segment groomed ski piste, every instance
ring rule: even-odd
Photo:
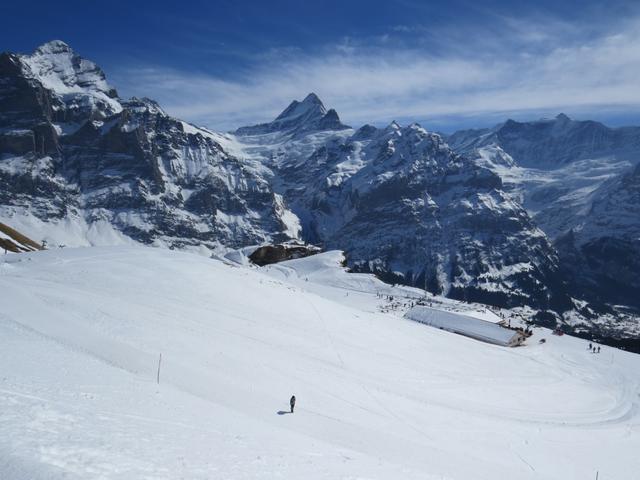
[[[640,356],[607,347],[592,355],[586,341],[537,328],[524,347],[508,348],[488,344],[402,318],[402,310],[385,309],[386,295],[404,298],[412,290],[385,285],[371,276],[346,273],[339,265],[340,252],[331,252],[262,268],[156,248],[121,246],[53,250],[4,256],[0,262],[0,478],[8,480],[107,479],[453,479],[457,480],[536,479],[633,479],[640,470]],[[295,393],[297,400],[295,414],[288,414],[288,400]]]

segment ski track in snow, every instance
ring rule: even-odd
[[[230,266],[192,254],[148,248],[124,246],[58,250],[7,256],[0,285],[0,479],[140,479],[283,478],[558,479],[577,478],[628,479],[631,472],[640,470],[639,394],[640,390],[640,356],[608,348],[591,355],[582,339],[552,336],[548,330],[538,328],[525,347],[511,349],[490,345],[406,320],[401,312],[379,313],[378,290],[401,297],[408,291],[382,284],[371,276],[348,274],[337,266],[341,256],[335,251],[263,269]],[[295,414],[282,414],[292,393],[299,399]],[[160,386],[155,379],[159,352],[163,357]]]

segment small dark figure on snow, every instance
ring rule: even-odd
[[[600,353],[600,346],[598,346],[597,349],[597,353]]]
[[[589,350],[592,350],[592,343],[589,343]]]
[[[294,413],[294,409],[296,401],[296,399],[295,395],[293,395],[290,400],[290,403],[291,413]]]

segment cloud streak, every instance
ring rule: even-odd
[[[169,113],[193,122],[222,130],[270,120],[294,98],[299,99],[311,91],[316,92],[328,105],[337,109],[343,120],[356,126],[367,122],[383,124],[395,119],[409,119],[440,125],[452,119],[470,117],[487,119],[509,114],[521,115],[536,112],[572,112],[602,109],[628,111],[640,107],[640,22],[637,18],[612,24],[587,38],[579,34],[580,29],[542,18],[533,25],[503,17],[490,29],[471,31],[465,36],[458,31],[443,31],[425,33],[395,25],[389,33],[374,40],[358,41],[351,39],[313,54],[293,50],[288,52],[271,52],[257,61],[244,76],[232,79],[155,67],[134,67],[117,73],[113,83],[126,94],[156,98]]]

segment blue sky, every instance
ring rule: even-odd
[[[507,118],[530,119],[556,115],[560,110],[576,118],[594,118],[612,125],[640,124],[640,9],[637,2],[546,1],[526,2],[502,1],[280,1],[125,1],[96,2],[86,1],[4,2],[1,7],[0,49],[27,53],[50,39],[62,39],[80,54],[98,63],[122,96],[147,96],[158,100],[167,112],[193,122],[224,130],[272,119],[294,98],[300,99],[314,90],[329,107],[336,107],[344,122],[357,126],[364,123],[385,124],[395,119],[402,123],[417,121],[432,130],[452,131],[459,128],[491,125]]]

